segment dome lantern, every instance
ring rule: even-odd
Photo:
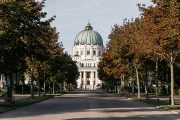
[[[85,30],[92,30],[93,28],[89,22],[85,28]]]

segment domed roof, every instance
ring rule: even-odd
[[[96,45],[103,46],[103,41],[101,35],[97,32],[93,30],[93,28],[89,22],[85,28],[86,29],[77,34],[76,39],[75,37],[74,45],[86,45],[84,44],[91,45],[91,44]]]

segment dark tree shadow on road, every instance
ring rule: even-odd
[[[139,116],[125,117],[117,117],[103,118],[99,117],[85,118],[79,118],[65,119],[68,120],[154,120],[152,119],[161,120],[169,120],[170,115],[169,117],[169,115],[167,115],[159,116],[161,115],[153,116],[141,115],[143,116]],[[180,120],[178,119],[171,119],[174,120]]]
[[[125,117],[110,117],[106,118],[102,117],[98,117],[94,116],[93,118],[84,117],[74,118],[70,116],[66,120],[155,120],[153,119],[162,120],[178,120],[177,117],[180,120],[180,116],[175,114],[166,114],[162,115],[151,113],[153,114],[143,114],[144,112],[148,113],[153,112],[160,112],[166,111],[167,113],[167,110],[159,109],[154,109],[154,108],[142,103],[132,101],[127,99],[116,97],[101,91],[74,91],[76,92],[69,93],[65,95],[56,97],[52,99],[48,100],[28,106],[11,111],[7,112],[3,114],[0,114],[0,118],[15,118],[19,119],[23,117],[31,117],[45,115],[61,115],[71,113],[81,112],[83,113],[91,111],[95,112],[99,112],[107,114],[116,114],[121,113],[119,114],[129,113],[129,116]],[[135,112],[142,113],[142,115],[133,115],[131,114]],[[58,120],[62,120],[61,118]]]

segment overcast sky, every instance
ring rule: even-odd
[[[123,19],[127,18],[128,19],[139,17],[140,13],[137,6],[138,3],[145,4],[148,6],[152,4],[149,0],[47,0],[45,4],[46,5],[44,9],[42,10],[48,13],[48,17],[55,15],[56,15],[56,20],[51,24],[57,28],[57,32],[59,32],[59,41],[62,41],[64,46],[66,52],[67,51],[71,54],[74,41],[74,40],[76,36],[80,31],[84,30],[84,28],[87,24],[89,20],[92,26],[93,26],[94,30],[100,33],[103,39],[104,43],[105,46],[108,40],[108,35],[110,34],[112,26],[116,25],[114,24],[122,25]]]

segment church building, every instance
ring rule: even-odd
[[[96,89],[101,86],[101,81],[98,77],[97,68],[98,70],[98,64],[102,58],[102,54],[104,53],[104,49],[103,42],[101,35],[97,32],[93,30],[93,28],[90,23],[88,23],[84,30],[78,33],[75,39],[74,43],[72,56],[73,60],[77,62],[78,70],[79,68],[80,75],[77,81],[78,88],[83,89],[87,89],[91,90]]]

